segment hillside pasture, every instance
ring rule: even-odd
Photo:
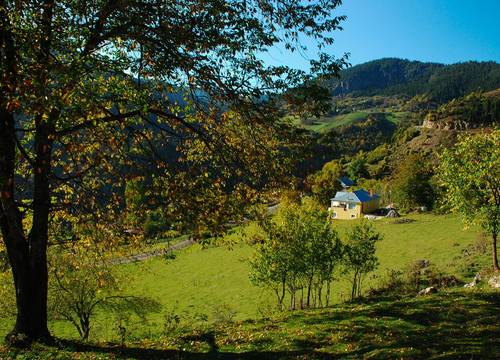
[[[366,120],[368,116],[368,112],[354,112],[347,114],[343,115],[329,116],[322,117],[313,121],[311,125],[304,125],[307,129],[318,132],[325,132],[334,128],[338,127],[352,124],[358,122],[362,122]]]
[[[303,127],[309,130],[323,133],[338,128],[364,122],[368,119],[369,114],[374,111],[367,110],[365,111],[358,111],[340,115],[324,116],[317,119],[311,119],[304,124]],[[409,118],[409,114],[405,112],[387,112],[384,116],[385,119],[393,125],[398,125],[402,121]]]
[[[246,243],[245,229],[229,235],[231,247],[223,246],[214,246],[206,248],[196,245],[177,252],[175,259],[168,259],[160,256],[146,261],[120,265],[120,271],[127,280],[123,286],[129,294],[144,295],[157,299],[163,306],[163,312],[150,316],[147,321],[131,318],[128,329],[133,338],[147,337],[160,334],[165,330],[166,314],[173,314],[183,322],[200,321],[210,323],[221,317],[230,317],[235,320],[248,320],[262,317],[273,307],[274,301],[272,294],[251,284],[249,277],[249,261],[255,249]],[[441,272],[467,280],[488,263],[488,253],[474,252],[481,240],[478,231],[474,229],[464,230],[458,218],[451,216],[421,214],[406,217],[404,221],[400,219],[388,219],[378,220],[373,223],[385,238],[378,244],[377,254],[381,263],[378,270],[365,281],[364,290],[377,286],[391,269],[404,269],[417,260],[426,259]],[[117,339],[116,320],[108,315],[100,314],[96,319],[91,335],[92,340],[112,341]],[[332,298],[337,302],[348,299],[350,284],[348,278],[339,273],[337,282],[332,285]],[[52,322],[51,329],[56,336],[75,339],[77,333],[68,324]],[[354,222],[350,221],[335,222],[342,239]],[[4,317],[0,323],[0,331],[5,333],[12,324],[13,319]],[[258,232],[254,226],[250,233]]]

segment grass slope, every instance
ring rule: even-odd
[[[325,116],[318,119],[311,120],[311,122],[305,125],[301,125],[306,129],[317,132],[326,132],[333,129],[366,121],[370,113],[380,111],[376,109],[374,110],[369,110],[357,111],[346,114],[333,116]],[[408,118],[409,114],[405,112],[385,112],[385,119],[396,125],[400,123],[403,120]]]
[[[387,299],[339,305],[326,309],[288,313],[286,317],[253,321],[245,321],[196,330],[153,340],[148,339],[130,343],[125,348],[108,344],[83,344],[64,340],[54,346],[37,345],[27,352],[0,347],[0,358],[47,359],[218,359],[374,359],[496,359],[500,354],[500,292],[492,292],[456,290],[422,297],[414,297],[403,299]]]
[[[225,308],[235,312],[235,319],[242,320],[260,317],[275,302],[270,294],[252,285],[248,277],[249,269],[248,260],[254,251],[251,247],[243,243],[238,243],[230,250],[224,247],[214,247],[203,250],[197,245],[179,252],[175,260],[167,260],[161,257],[138,263],[120,265],[127,282],[124,286],[128,293],[138,295],[146,295],[158,299],[163,306],[165,312],[151,316],[148,322],[132,320],[129,329],[136,337],[145,337],[163,332],[164,313],[175,313],[182,319],[188,319],[204,314],[211,322],[219,310]],[[429,214],[408,216],[413,222],[398,224],[392,219],[385,219],[374,222],[377,229],[384,235],[384,239],[378,244],[377,254],[380,260],[379,269],[367,280],[364,289],[374,286],[386,275],[389,269],[401,269],[418,259],[427,259],[444,273],[470,276],[490,259],[486,254],[476,262],[474,267],[466,267],[462,252],[476,242],[479,233],[475,230],[464,231],[458,219],[453,216],[440,216]],[[117,336],[114,320],[101,315],[97,318],[91,334],[93,340],[107,341],[116,340]],[[337,301],[346,299],[349,292],[349,280],[342,276],[332,287],[333,298]],[[56,336],[73,339],[76,335],[72,327],[62,323],[51,323],[51,329]],[[339,222],[336,225],[341,236],[353,225],[352,221]],[[3,318],[0,322],[0,329],[4,334],[12,324],[12,319]],[[230,236],[235,240],[240,236],[236,233]]]
[[[168,309],[175,307],[180,312],[202,312],[210,315],[217,306],[225,304],[236,310],[238,319],[252,318],[258,315],[259,305],[263,305],[270,296],[251,284],[248,277],[249,269],[248,260],[254,251],[249,245],[238,244],[231,250],[221,247],[202,250],[196,246],[179,254],[176,260],[169,262],[159,258],[143,263],[127,265],[124,270],[130,273],[130,286],[138,292],[160,299]],[[392,220],[380,220],[375,222],[376,228],[384,235],[384,239],[378,244],[377,254],[380,260],[380,266],[375,275],[383,277],[389,269],[400,269],[419,259],[427,259],[442,271],[450,274],[463,273],[462,250],[477,240],[478,233],[474,230],[464,231],[457,217],[426,214],[407,217],[415,221],[409,223],[397,224]],[[347,296],[349,284],[347,280],[340,280],[334,290],[334,297],[338,300]],[[345,233],[352,226],[353,222],[338,222],[337,227],[341,237],[345,237]],[[367,286],[374,285],[378,279],[374,278]]]
[[[320,132],[325,132],[334,128],[355,123],[356,122],[361,122],[367,120],[368,112],[352,112],[352,113],[330,117],[322,117],[316,120],[310,125],[306,125],[305,127],[310,130]]]

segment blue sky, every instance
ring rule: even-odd
[[[489,60],[500,62],[500,0],[344,0],[344,4],[337,10],[339,15],[347,15],[348,19],[344,24],[344,30],[335,33],[336,43],[327,51],[338,56],[346,52],[351,54],[350,61],[353,65],[375,59],[386,57],[398,57],[407,59],[445,63],[453,63],[470,60],[484,61]],[[285,62],[291,66],[307,69],[309,58],[314,56],[314,50],[304,54],[288,54],[281,48],[274,48],[264,59],[271,64]],[[314,48],[314,42],[306,40],[304,42],[310,49]]]

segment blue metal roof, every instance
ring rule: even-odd
[[[372,196],[365,190],[361,189],[352,192],[348,192],[340,191],[336,193],[335,197],[330,200],[335,201],[339,201],[355,203],[362,203],[370,201],[379,198],[379,195],[375,194]]]
[[[355,185],[354,184],[354,182],[350,179],[348,177],[342,176],[344,177],[340,177],[339,181],[343,187],[347,187]]]

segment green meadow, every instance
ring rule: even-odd
[[[20,354],[26,358],[95,359],[133,358],[146,359],[177,358],[198,359],[235,357],[245,359],[276,358],[323,358],[338,357],[355,359],[364,356],[380,359],[387,358],[494,358],[500,349],[497,325],[500,320],[500,300],[498,292],[486,289],[470,290],[459,288],[444,289],[430,296],[397,298],[371,298],[354,302],[341,303],[342,295],[348,292],[349,280],[340,276],[332,291],[338,304],[325,309],[266,314],[275,300],[267,292],[252,285],[249,280],[249,259],[255,250],[244,240],[258,231],[255,226],[236,230],[221,242],[232,246],[214,246],[206,248],[196,245],[177,252],[175,259],[156,258],[141,262],[119,265],[124,279],[123,287],[128,293],[153,297],[162,303],[163,311],[144,320],[130,318],[126,325],[129,332],[126,348],[120,347],[113,319],[100,314],[96,320],[90,342],[86,344],[78,342],[75,331],[65,323],[51,323],[51,329],[57,337],[64,339],[54,347],[36,346],[26,353],[13,349],[3,349],[5,356],[14,358]],[[365,285],[365,289],[376,286],[390,269],[403,269],[416,260],[427,259],[438,270],[466,281],[478,270],[488,265],[488,252],[483,253],[484,240],[476,229],[464,230],[458,218],[451,216],[420,214],[397,219],[376,220],[374,225],[385,236],[376,249],[381,264]],[[334,224],[342,238],[354,222],[345,221]],[[231,311],[231,321],[221,323],[217,316],[219,310]],[[167,331],[168,320],[173,314],[180,319],[180,325]],[[2,321],[4,331],[8,322]]]
[[[265,291],[252,285],[249,279],[249,261],[255,249],[242,241],[229,248],[222,246],[203,249],[198,245],[180,252],[175,260],[166,260],[160,257],[144,262],[124,265],[122,270],[130,274],[130,288],[140,294],[152,296],[160,300],[166,308],[186,313],[204,313],[210,316],[216,307],[226,305],[235,310],[237,318],[242,319],[254,318],[259,315],[259,308],[275,300]],[[379,243],[377,252],[380,262],[379,268],[367,281],[365,289],[377,285],[378,281],[390,270],[402,269],[417,260],[426,259],[440,271],[449,274],[457,274],[461,277],[471,276],[470,269],[466,269],[462,251],[478,240],[479,233],[473,229],[465,231],[457,218],[452,216],[438,216],[427,214],[410,216],[412,222],[399,224],[393,219],[375,221],[376,227],[384,236],[383,240]],[[349,281],[339,274],[339,280],[334,287],[332,295],[338,301],[347,297],[349,289]],[[339,235],[343,238],[353,222],[340,222],[337,224]],[[244,235],[244,231],[237,231],[232,236]]]
[[[314,121],[313,124],[305,126],[307,129],[319,132],[324,132],[332,129],[338,127],[351,124],[362,121],[366,120],[368,113],[366,112],[352,112],[352,113],[330,117],[322,117]]]
[[[260,318],[274,303],[274,299],[268,291],[254,286],[249,279],[249,260],[255,250],[245,241],[259,230],[254,225],[241,229],[236,229],[216,246],[205,248],[197,244],[176,253],[176,259],[168,259],[161,256],[145,261],[119,265],[123,280],[122,285],[125,293],[151,297],[162,303],[162,312],[149,316],[147,321],[131,318],[129,324],[130,331],[138,337],[161,333],[165,324],[165,314],[174,314],[181,319],[205,318],[210,323],[221,309],[232,312],[236,321]],[[364,290],[375,287],[386,277],[389,270],[404,269],[416,260],[427,259],[437,270],[466,280],[487,263],[489,256],[477,255],[472,262],[464,255],[464,251],[476,248],[480,240],[479,232],[474,229],[465,230],[457,217],[446,215],[420,214],[398,219],[384,219],[374,221],[375,226],[383,235],[383,240],[378,243],[377,252],[380,264],[377,270],[366,279]],[[96,319],[90,338],[108,341],[116,340],[116,320],[108,315],[101,314]],[[345,275],[339,274],[338,280],[332,287],[332,297],[337,303],[348,298],[350,282]],[[55,335],[66,338],[76,338],[76,331],[66,323],[51,323],[51,329]],[[342,239],[354,222],[349,221],[334,223]],[[1,331],[6,332],[13,319],[3,318]]]
[[[366,111],[358,111],[346,114],[341,115],[329,116],[324,116],[314,120],[309,124],[302,126],[305,128],[312,131],[321,132],[326,132],[333,129],[343,126],[350,125],[361,122],[364,122],[372,111],[368,110]],[[396,125],[400,123],[404,119],[408,118],[409,114],[405,112],[386,112],[385,115],[385,119],[392,123]]]

